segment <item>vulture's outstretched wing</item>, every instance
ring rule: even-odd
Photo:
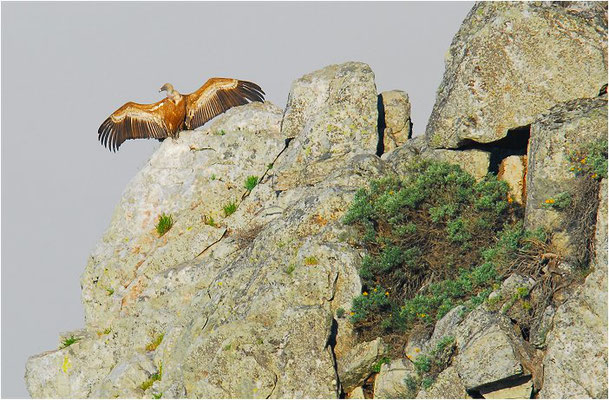
[[[126,139],[146,138],[155,138],[159,139],[168,137],[173,133],[167,123],[167,114],[173,103],[169,104],[169,99],[165,99],[153,104],[140,104],[132,102],[128,102],[113,113],[103,122],[98,131],[98,138],[103,145],[115,152]]]
[[[227,78],[211,78],[198,90],[188,95],[185,95],[187,101],[186,108],[186,115],[185,124],[188,129],[194,129],[201,126],[208,121],[232,107],[246,104],[250,101],[264,101],[264,93],[259,86],[251,82]]]

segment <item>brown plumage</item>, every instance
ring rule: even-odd
[[[176,91],[171,84],[165,84],[159,91],[167,91],[167,97],[159,102],[151,104],[140,104],[132,102],[128,102],[113,113],[103,122],[98,131],[98,137],[101,143],[112,151],[116,151],[126,139],[150,138],[163,139],[169,137],[176,137],[182,129],[194,129],[201,126],[211,119],[232,107],[246,104],[250,101],[264,101],[264,93],[258,85],[250,82],[227,78],[210,78],[201,88],[190,94],[183,95]]]

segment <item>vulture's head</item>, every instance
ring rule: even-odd
[[[171,83],[166,83],[160,88],[159,92],[165,91],[169,94],[171,94],[174,90],[174,89]]]

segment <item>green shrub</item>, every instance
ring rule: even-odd
[[[563,210],[567,208],[571,205],[572,201],[572,197],[570,193],[566,192],[562,192],[557,195],[553,198],[546,199],[542,205],[546,208],[552,208],[558,210]]]
[[[259,179],[257,176],[248,176],[246,179],[244,186],[248,191],[250,191],[254,189],[257,186]]]
[[[429,377],[426,377],[421,380],[421,385],[424,389],[428,389],[431,387],[435,380],[433,378]]]
[[[355,226],[356,242],[367,251],[358,270],[366,294],[353,299],[351,321],[362,334],[363,341],[381,335],[396,335],[417,325],[431,325],[457,305],[464,305],[468,310],[487,299],[491,286],[500,281],[517,254],[528,246],[532,246],[537,239],[533,233],[525,233],[517,217],[518,205],[508,203],[508,185],[489,175],[478,181],[455,165],[425,160],[413,160],[404,177],[388,176],[370,182],[370,187],[359,189],[343,219],[344,223]]]
[[[223,210],[226,218],[227,217],[231,215],[237,210],[237,205],[234,201],[224,205]]]
[[[416,358],[413,362],[416,370],[419,375],[422,375],[430,371],[432,366],[432,362],[430,358],[424,355],[421,355]]]
[[[156,230],[159,236],[160,237],[161,237],[170,230],[173,225],[173,220],[171,215],[167,215],[163,212],[159,217],[156,227]]]
[[[345,313],[345,309],[341,307],[336,310],[336,314],[337,318],[341,318],[344,317]]]
[[[387,292],[380,287],[376,287],[369,293],[365,291],[359,296],[353,299],[350,319],[353,324],[367,319],[370,314],[390,309],[391,306]]]

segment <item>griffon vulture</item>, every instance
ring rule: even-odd
[[[159,92],[166,91],[168,97],[154,104],[140,104],[129,101],[109,116],[101,125],[98,131],[98,138],[103,145],[115,152],[126,139],[150,138],[163,139],[169,137],[175,138],[182,129],[196,129],[216,116],[235,106],[246,104],[250,101],[264,101],[264,93],[259,86],[251,82],[225,78],[211,78],[203,86],[193,93],[182,95],[168,83],[162,86]]]

